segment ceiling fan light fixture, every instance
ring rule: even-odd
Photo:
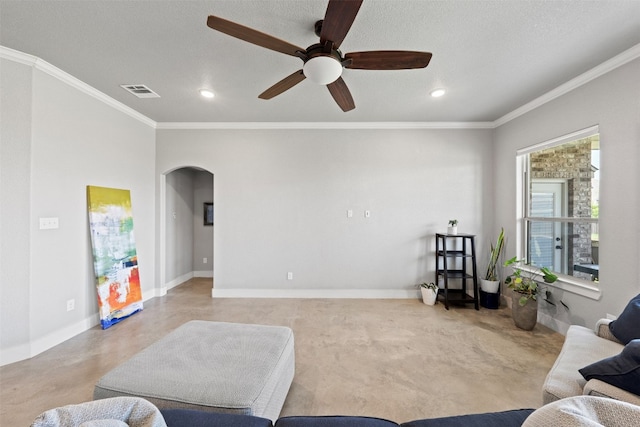
[[[441,97],[447,92],[443,89],[439,88],[440,89],[435,89],[430,92],[430,95],[435,98]]]
[[[207,89],[200,89],[199,91],[200,95],[206,98],[212,98],[216,95],[213,92]]]
[[[342,70],[342,64],[332,56],[324,55],[318,55],[306,61],[303,67],[303,72],[306,78],[320,85],[326,85],[334,82],[341,76]]]

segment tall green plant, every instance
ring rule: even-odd
[[[504,229],[502,228],[497,241],[496,245],[491,244],[490,258],[488,263],[487,270],[485,276],[485,280],[496,281],[498,280],[497,269],[499,258],[503,250],[504,244]]]

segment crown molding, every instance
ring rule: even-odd
[[[2,46],[0,46],[0,58],[10,60],[14,62],[29,66],[34,67],[38,59],[37,57],[15,50]]]
[[[250,130],[289,129],[492,129],[494,126],[492,122],[158,122],[156,128],[160,130],[178,130],[227,129]]]
[[[29,66],[45,73],[92,97],[133,118],[153,128],[156,128],[156,122],[98,90],[80,80],[45,61],[40,58],[2,46],[0,46],[0,58],[6,59]]]
[[[571,80],[563,84],[530,102],[505,115],[493,122],[494,127],[498,127],[539,107],[593,80],[603,75],[640,57],[640,43],[612,58]]]

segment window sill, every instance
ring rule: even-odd
[[[560,278],[555,282],[551,284],[546,283],[545,285],[563,290],[572,293],[586,297],[595,300],[600,300],[602,294],[600,288],[597,286],[588,284],[583,281],[579,280],[571,280],[568,276],[566,277]]]
[[[558,280],[553,283],[547,283],[540,281],[538,282],[546,286],[558,289],[585,297],[594,300],[600,300],[602,294],[600,288],[596,285],[590,284],[593,282],[588,282],[583,280],[577,279],[567,275],[558,275]],[[536,272],[539,270],[526,266],[519,267],[524,271]]]

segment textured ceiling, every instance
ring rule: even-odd
[[[640,1],[497,1],[365,0],[341,48],[344,53],[366,50],[415,50],[433,52],[433,58],[427,69],[391,71],[344,70],[343,77],[355,99],[356,109],[344,114],[325,88],[307,80],[269,101],[258,99],[258,94],[302,66],[302,60],[244,42],[207,28],[205,19],[211,14],[248,26],[305,48],[317,41],[312,24],[323,17],[328,1],[308,0],[156,1],[0,1],[0,45],[39,57],[157,122],[464,122],[493,121],[628,49],[640,43]],[[121,88],[120,84],[145,84],[162,97],[154,99],[138,99]],[[445,97],[436,99],[426,96],[436,86],[448,89]],[[211,88],[217,96],[210,101],[198,96],[199,88]]]

